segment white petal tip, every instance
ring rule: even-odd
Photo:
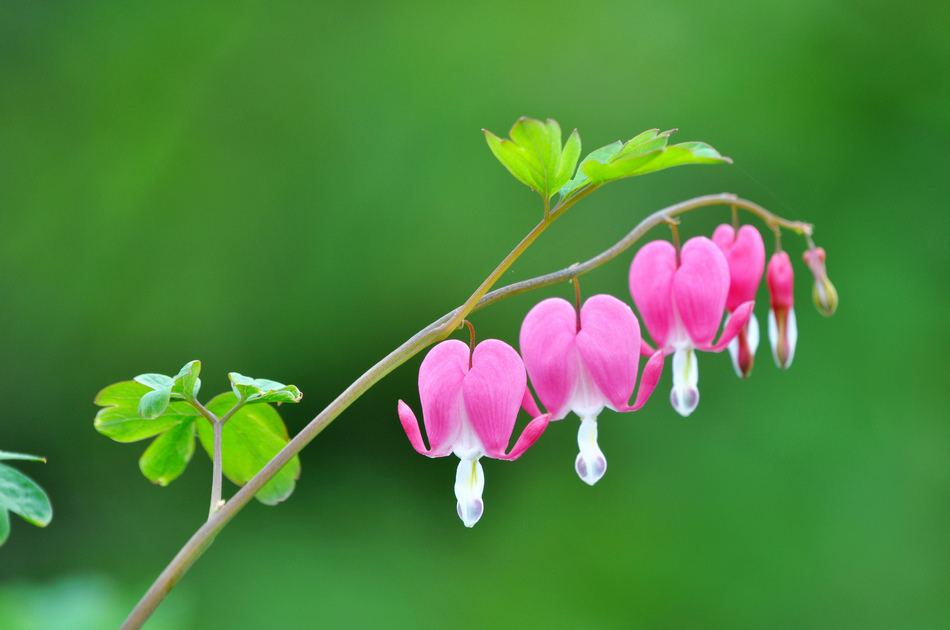
[[[687,417],[695,410],[698,405],[699,399],[699,393],[698,389],[690,388],[674,388],[671,392],[671,403],[674,409],[683,417]]]
[[[468,502],[464,505],[460,502],[457,503],[457,512],[464,525],[469,528],[473,527],[479,520],[483,513],[484,505],[482,500],[476,500]]]
[[[601,455],[593,457],[591,462],[589,463],[582,454],[578,454],[575,463],[575,469],[580,479],[589,485],[592,486],[604,476],[607,466],[606,458]]]

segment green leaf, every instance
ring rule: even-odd
[[[560,191],[560,198],[565,198],[568,194],[586,184],[589,180],[588,176],[583,172],[584,166],[590,161],[604,162],[608,160],[621,150],[624,146],[622,141],[617,141],[595,150],[585,157],[577,171],[574,178],[562,187]]]
[[[222,428],[222,465],[224,474],[237,485],[243,485],[265,466],[290,440],[283,422],[276,410],[271,405],[255,405],[241,407]],[[274,505],[288,498],[293,491],[300,474],[300,459],[295,456],[257,493],[256,498],[266,505]],[[233,407],[239,400],[234,393],[225,393],[216,397],[207,404],[208,409],[220,417]],[[197,425],[199,438],[206,451],[213,457],[213,430],[210,424],[198,421]]]
[[[289,402],[298,402],[303,397],[299,389],[292,385],[287,385],[267,379],[256,379],[233,372],[228,374],[232,384],[232,390],[237,398],[245,402],[274,402],[278,403]]]
[[[173,379],[173,385],[171,391],[173,396],[185,398],[187,400],[195,398],[200,388],[200,380],[198,377],[201,365],[197,359],[186,364]]]
[[[0,461],[7,460],[22,460],[39,461],[46,462],[45,458],[37,456],[25,454],[0,451]]]
[[[105,407],[97,413],[94,423],[95,428],[104,435],[119,442],[133,442],[157,435],[184,421],[199,416],[198,411],[187,402],[171,402],[162,416],[152,420],[143,419],[139,414],[137,407],[141,398],[149,392],[149,388],[134,381],[125,381],[111,385],[100,392],[95,399],[95,404]]]
[[[44,528],[50,521],[52,517],[52,510],[47,495],[33,480],[16,470],[4,464],[0,464],[0,545],[6,540],[10,528],[8,510],[18,514],[30,523]]]
[[[172,386],[175,380],[170,377],[162,374],[147,373],[136,376],[133,380],[154,390],[157,390]]]
[[[152,442],[140,458],[139,465],[143,475],[151,481],[165,487],[183,472],[192,457],[195,447],[195,437],[194,418],[189,418],[166,431]]]
[[[553,189],[558,191],[570,181],[574,173],[580,156],[581,146],[581,141],[576,129],[571,134],[568,139],[561,154],[556,180]]]
[[[138,414],[142,417],[148,420],[152,420],[162,415],[168,406],[170,401],[171,391],[171,386],[151,391],[143,395],[137,407]]]
[[[9,512],[0,504],[0,546],[2,546],[9,536],[10,530],[10,523]]]
[[[509,133],[510,139],[501,139],[487,130],[483,130],[488,144],[496,158],[519,180],[538,192],[546,199],[550,199],[570,178],[573,173],[580,150],[580,139],[575,129],[562,151],[560,125],[550,118],[545,122],[523,117],[514,124]]]
[[[668,138],[674,130],[663,132],[653,129],[642,133],[632,139],[618,151],[605,159],[600,158],[587,160],[581,167],[591,184],[595,185],[630,176],[643,174],[683,164],[710,163],[731,163],[731,159],[722,156],[708,144],[700,142],[688,142],[666,147]]]

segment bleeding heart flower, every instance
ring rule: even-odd
[[[709,238],[695,237],[687,241],[678,256],[673,245],[666,241],[658,240],[649,243],[639,250],[633,261],[629,276],[631,294],[647,328],[660,350],[667,354],[673,353],[673,387],[671,393],[671,404],[682,416],[688,416],[698,405],[698,371],[695,350],[719,352],[727,346],[749,319],[754,304],[746,301],[734,310],[716,344],[712,343],[721,321],[730,286],[729,269],[724,255]],[[645,342],[641,344],[641,354],[653,353],[652,349]]]
[[[797,326],[794,305],[793,287],[794,275],[789,257],[783,250],[773,254],[769,262],[766,279],[770,294],[770,308],[768,324],[769,337],[775,362],[780,369],[787,369],[791,364],[794,356],[797,339]]]
[[[472,527],[483,514],[482,492],[484,485],[484,475],[479,459],[483,456],[506,460],[517,459],[534,443],[547,427],[549,415],[539,415],[528,424],[510,452],[505,454],[522,401],[527,393],[527,379],[523,362],[515,350],[503,341],[488,339],[477,345],[471,355],[468,345],[458,340],[446,340],[433,347],[420,365],[419,386],[425,427],[430,446],[426,449],[415,414],[401,399],[398,404],[398,413],[403,427],[413,447],[420,453],[430,457],[442,457],[452,453],[460,458],[455,485],[458,515],[467,527]]]
[[[731,225],[723,224],[718,226],[714,232],[712,240],[723,253],[728,266],[730,278],[729,290],[726,302],[726,310],[730,319],[735,310],[744,303],[754,300],[765,266],[765,248],[760,232],[750,225],[742,225],[737,234]],[[759,326],[755,315],[751,314],[748,322],[728,345],[729,351],[735,371],[740,378],[747,378],[752,370],[760,336]]]
[[[572,411],[581,418],[578,440],[579,453],[575,461],[575,469],[582,480],[593,486],[606,472],[606,459],[597,442],[597,417],[605,406],[619,412],[634,411],[643,406],[655,387],[663,368],[663,353],[657,352],[646,364],[637,397],[632,407],[628,403],[637,383],[641,337],[639,323],[629,306],[609,295],[595,295],[586,301],[579,314],[568,301],[558,298],[546,299],[533,307],[524,320],[520,334],[520,346],[526,368],[539,398],[554,420],[560,420]],[[528,391],[523,404],[530,415],[539,415],[540,411]]]

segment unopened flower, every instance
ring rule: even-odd
[[[520,335],[520,347],[526,368],[537,395],[554,420],[561,420],[572,410],[581,420],[578,436],[579,453],[575,461],[575,469],[581,479],[591,486],[606,472],[606,459],[598,444],[597,418],[605,406],[619,412],[634,411],[643,406],[654,389],[662,371],[663,355],[658,351],[646,364],[634,405],[628,405],[637,383],[641,338],[639,322],[629,306],[609,295],[595,295],[587,300],[578,313],[573,305],[560,298],[545,299],[530,310],[523,323]],[[524,407],[532,416],[540,413],[530,394],[525,396]]]
[[[726,309],[730,317],[739,306],[749,301],[753,301],[765,267],[765,248],[760,232],[750,225],[742,225],[737,234],[731,225],[723,224],[716,228],[712,239],[725,256],[730,274],[730,284],[726,304]],[[757,319],[753,313],[746,324],[729,344],[728,348],[735,371],[740,378],[746,378],[750,375],[754,362],[754,355],[759,343],[760,333]]]
[[[823,315],[832,316],[838,306],[838,294],[833,284],[828,279],[825,262],[826,255],[824,248],[818,247],[810,248],[803,253],[803,259],[811,270],[815,280],[813,288],[813,299],[816,306]]]
[[[794,308],[793,284],[794,276],[793,269],[787,253],[780,251],[773,254],[768,265],[766,280],[770,295],[770,307],[768,325],[769,337],[775,362],[780,369],[787,369],[791,364],[794,356],[797,339],[797,326]]]
[[[455,485],[458,515],[467,527],[472,527],[483,514],[484,473],[479,460],[482,456],[506,460],[517,459],[536,441],[546,428],[549,418],[547,414],[534,418],[526,427],[510,452],[505,454],[518,413],[527,390],[527,379],[523,362],[517,352],[509,345],[499,340],[489,339],[478,344],[471,355],[468,345],[458,340],[446,340],[433,347],[420,365],[419,386],[425,427],[430,446],[426,449],[415,414],[401,399],[398,404],[398,413],[403,427],[413,447],[420,453],[430,457],[442,457],[453,453],[460,458]]]
[[[675,247],[667,241],[658,240],[647,244],[635,256],[629,276],[631,294],[647,328],[660,350],[667,354],[673,353],[673,387],[671,393],[671,403],[679,414],[687,416],[699,405],[698,370],[695,350],[721,352],[747,323],[754,304],[746,301],[734,310],[717,343],[712,343],[720,324],[730,285],[728,265],[721,251],[709,238],[695,237],[686,242],[678,257]],[[644,352],[653,351],[644,344]]]

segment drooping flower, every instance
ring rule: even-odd
[[[827,317],[833,315],[838,305],[838,295],[834,286],[828,278],[825,262],[826,255],[823,247],[811,247],[803,253],[803,259],[812,272],[815,282],[813,289],[813,301],[820,312]]]
[[[468,345],[458,340],[446,340],[433,347],[420,365],[419,386],[425,427],[430,446],[426,449],[415,414],[401,399],[398,404],[399,418],[412,446],[420,453],[432,458],[446,456],[453,453],[460,458],[455,485],[458,515],[467,527],[472,527],[483,514],[484,473],[479,460],[482,456],[506,460],[517,459],[536,441],[546,428],[549,418],[547,414],[534,418],[526,427],[509,453],[505,454],[522,401],[527,391],[527,378],[523,362],[517,352],[509,345],[499,340],[489,339],[477,345],[471,355]]]
[[[794,274],[790,260],[786,252],[780,251],[773,254],[769,262],[766,279],[770,295],[770,308],[768,324],[768,332],[774,360],[779,369],[787,369],[791,364],[794,356],[797,339],[797,324],[795,315],[793,290]]]
[[[723,224],[718,226],[714,232],[712,240],[723,253],[728,266],[730,278],[729,290],[726,302],[726,310],[730,318],[738,307],[747,302],[753,301],[765,267],[765,250],[763,241],[759,231],[750,225],[743,225],[736,233],[732,225]],[[746,378],[750,375],[754,362],[754,355],[759,343],[760,333],[757,319],[753,313],[746,324],[729,344],[728,348],[735,371],[740,378]]]
[[[634,405],[628,405],[637,381],[641,338],[639,322],[629,306],[609,295],[595,295],[587,300],[578,313],[573,305],[560,298],[547,299],[534,306],[524,320],[520,334],[520,347],[526,368],[537,395],[554,420],[563,419],[571,411],[581,418],[578,439],[579,452],[575,461],[575,469],[582,480],[592,486],[606,472],[606,459],[598,444],[597,418],[605,406],[618,412],[634,411],[643,406],[654,389],[662,371],[663,355],[658,351],[646,364]],[[524,400],[525,409],[533,416],[540,413],[529,391]]]
[[[721,251],[709,238],[695,237],[686,242],[679,254],[670,242],[659,240],[649,243],[639,250],[632,263],[629,278],[631,294],[649,332],[660,350],[667,354],[673,353],[673,384],[671,402],[675,410],[685,417],[695,409],[699,400],[696,350],[719,352],[725,348],[749,319],[753,306],[753,302],[745,302],[734,310],[717,343],[713,341],[720,324],[730,285],[728,265]],[[645,354],[654,351],[644,342],[640,351]]]

